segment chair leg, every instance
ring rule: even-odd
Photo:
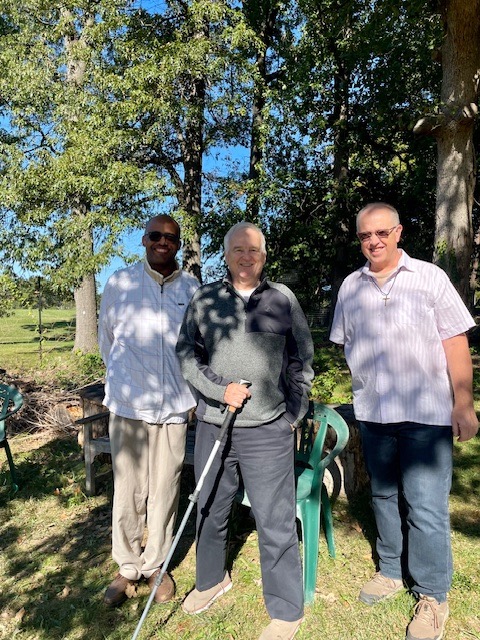
[[[324,484],[322,484],[321,494],[322,512],[322,518],[329,554],[331,558],[335,558],[336,556],[334,537],[333,520],[330,501],[327,490]]]
[[[304,564],[303,568],[304,578],[304,600],[305,604],[310,604],[314,599],[317,576],[319,546],[320,524],[320,507],[319,500],[308,498],[301,508],[302,515],[303,557]]]
[[[94,496],[96,491],[95,480],[94,455],[92,451],[91,444],[91,438],[85,436],[84,443],[84,459],[85,463],[86,483],[86,494],[89,496]],[[87,434],[87,425],[85,425],[84,433]]]
[[[11,452],[7,439],[5,439],[3,445],[5,449],[6,454],[9,465],[12,482],[14,492],[18,492],[19,488],[16,475],[16,471]]]

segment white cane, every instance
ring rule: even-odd
[[[237,413],[237,409],[229,405],[227,408],[227,412],[223,423],[216,439],[214,445],[193,493],[188,498],[190,503],[184,515],[173,542],[160,571],[155,580],[153,588],[131,640],[136,640],[142,627],[143,623],[147,616],[157,590],[160,585],[167,570],[171,559],[185,528],[187,521],[194,506],[198,499],[199,494],[202,487],[226,432],[228,431],[233,424]],[[238,383],[247,387],[251,385],[250,381],[242,380]]]

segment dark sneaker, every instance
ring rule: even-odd
[[[126,578],[119,573],[117,575],[107,589],[104,595],[104,604],[110,607],[120,606],[127,598],[133,597],[136,593],[136,587],[137,581],[131,580]]]
[[[449,612],[448,602],[439,603],[435,598],[430,597],[420,594],[419,599],[414,611],[414,615],[408,627],[407,631],[406,640],[441,640],[444,634],[446,622],[448,618]]]
[[[161,584],[157,588],[155,593],[154,600],[157,603],[164,603],[170,601],[174,597],[175,593],[175,586],[171,576],[166,572],[162,579]],[[157,577],[160,574],[161,570],[159,567],[147,580],[147,582],[150,589],[152,591],[155,585],[155,581]]]
[[[304,618],[298,619],[300,620],[290,622],[278,619],[272,619],[270,623],[263,631],[259,639],[260,640],[292,640],[296,634]]]
[[[394,579],[383,576],[380,572],[377,572],[373,578],[368,582],[364,586],[360,592],[359,596],[359,600],[370,606],[394,596],[404,588],[403,580],[399,579]]]
[[[214,602],[218,598],[229,591],[233,585],[227,572],[222,582],[207,590],[203,591],[199,591],[195,589],[188,595],[182,604],[182,608],[185,613],[192,614],[198,614],[207,610]]]

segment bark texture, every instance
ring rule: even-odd
[[[476,172],[473,133],[477,112],[480,66],[480,0],[442,0],[441,9],[445,31],[442,49],[442,68],[441,113],[430,131],[436,136],[438,160],[437,174],[436,219],[434,261],[447,271],[465,302],[471,305],[470,284],[471,259],[473,244],[472,211]]]

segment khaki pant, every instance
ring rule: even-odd
[[[144,576],[148,578],[164,561],[172,543],[174,526],[177,514],[180,491],[180,477],[184,459],[187,424],[152,424],[111,414],[109,424],[114,480],[114,494],[112,520],[112,556],[119,566],[120,573],[128,579],[137,580]],[[146,526],[148,529],[148,536],[145,548],[141,550]]]

